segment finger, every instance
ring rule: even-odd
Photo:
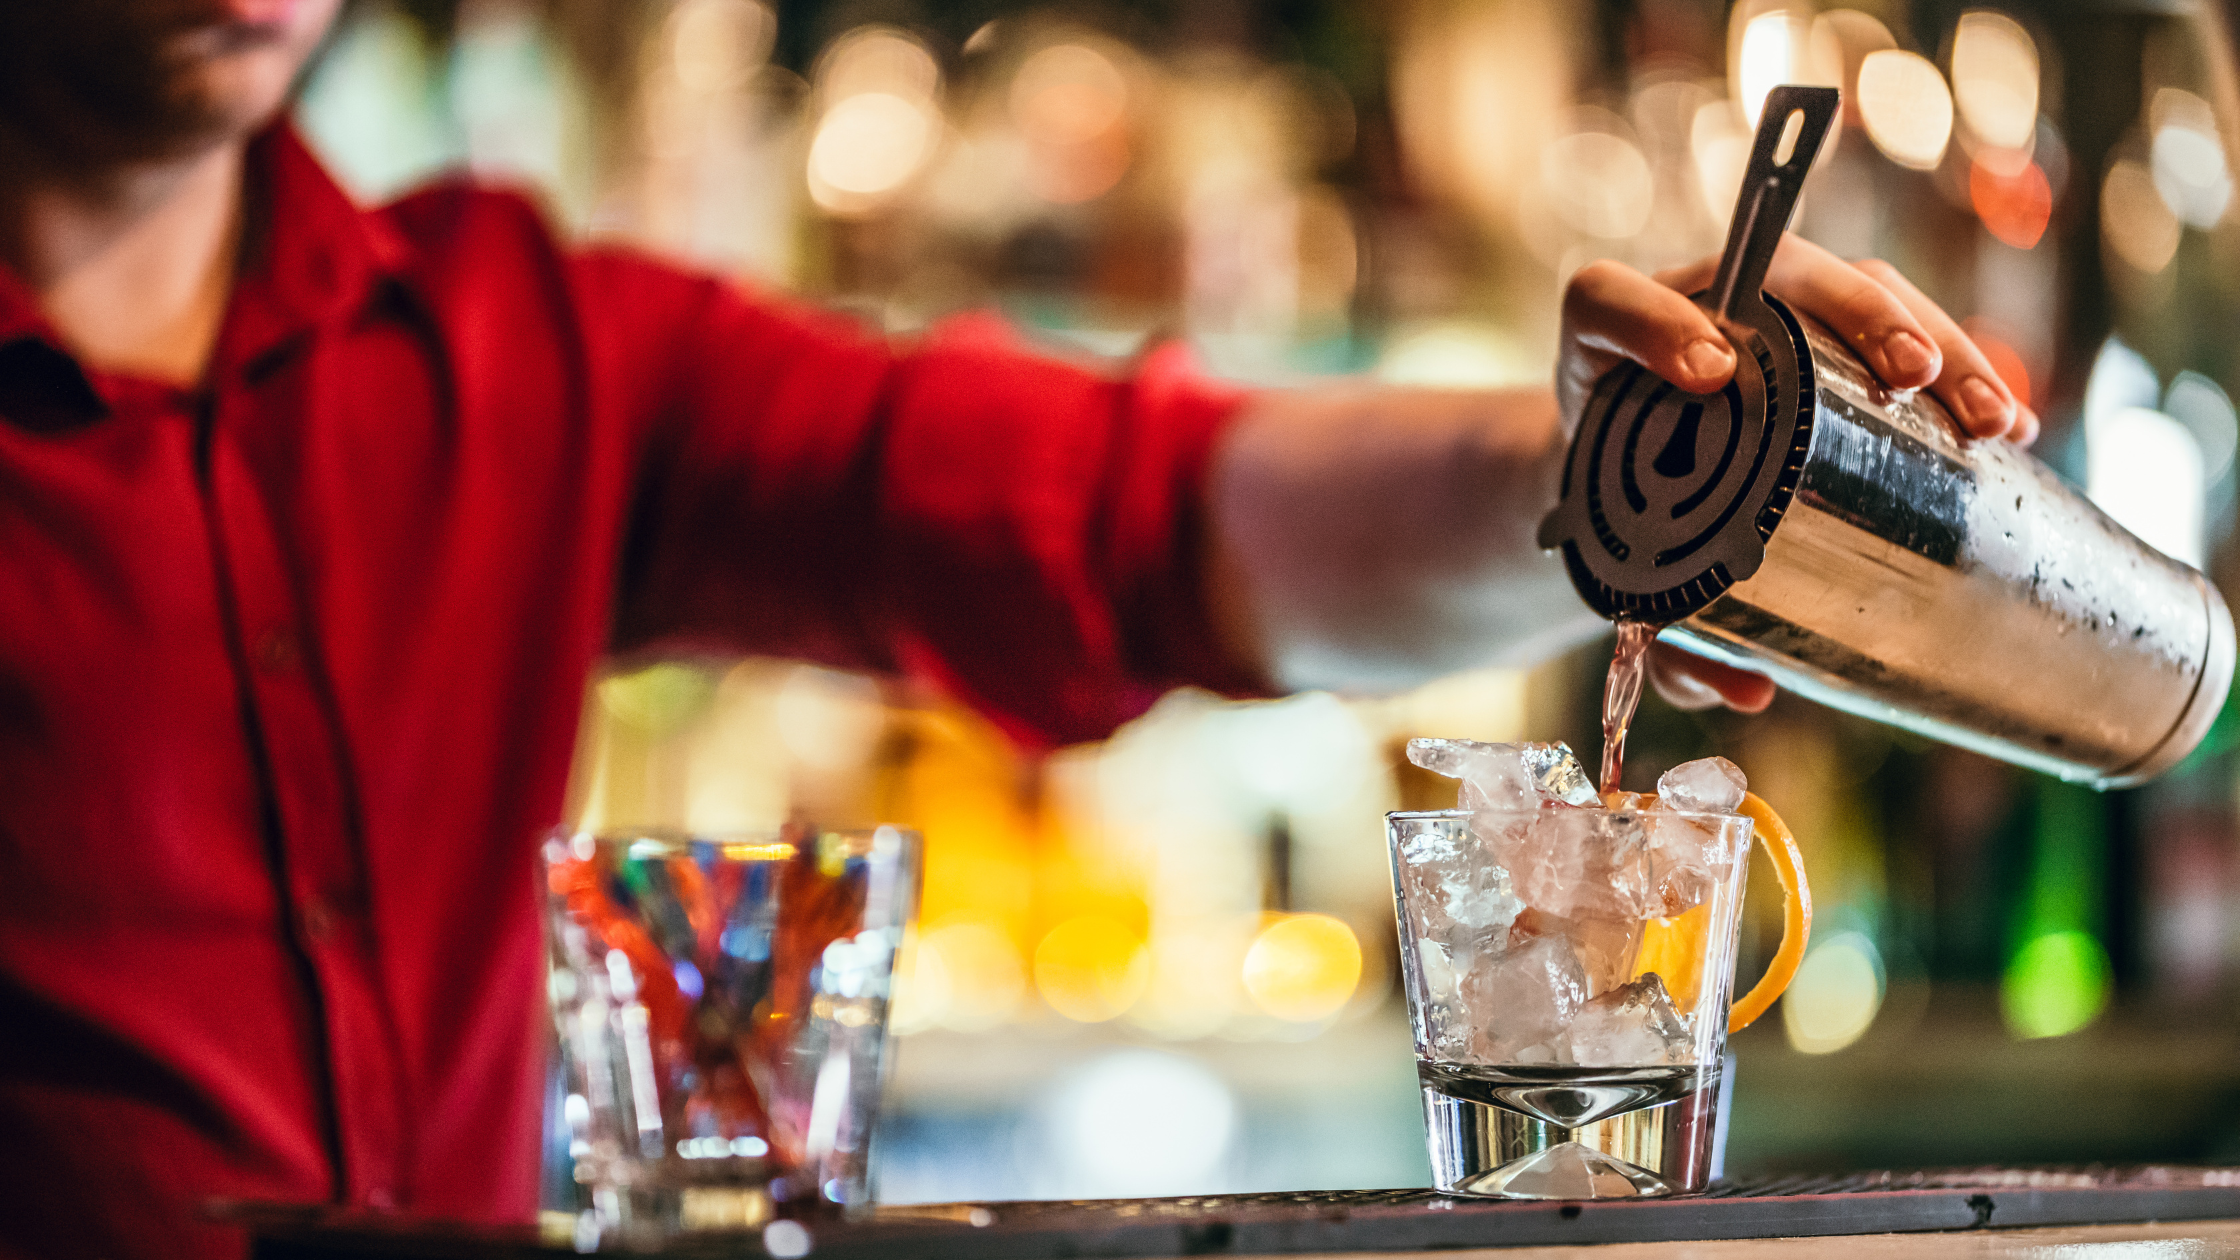
[[[2007,434],[2008,438],[2018,446],[2026,449],[2034,445],[2042,429],[2040,418],[2027,404],[2018,404],[2015,427]]]
[[[1736,365],[1732,349],[1707,314],[1682,294],[1624,265],[1605,260],[1587,265],[1575,274],[1565,294],[1564,320],[1567,330],[1582,345],[1637,361],[1664,378],[1692,392],[1707,393],[1726,385]]]
[[[1784,238],[1770,269],[1766,288],[1821,321],[1853,347],[1885,383],[1900,390],[1931,386],[1944,364],[1939,340],[1917,311],[1876,274],[1843,261],[1820,247],[1793,235]]]
[[[1693,294],[1708,288],[1715,277],[1719,261],[1718,257],[1706,257],[1692,262],[1661,270],[1653,274],[1653,278],[1659,283],[1685,294]]]
[[[1905,304],[1929,331],[1943,354],[1944,366],[1930,389],[1968,433],[1985,439],[2006,436],[2016,427],[2019,411],[2014,394],[1989,361],[1956,322],[1893,267],[1880,260],[1866,260],[1856,268],[1877,281]]]
[[[1650,681],[1662,697],[1679,708],[1690,710],[1706,709],[1722,704],[1745,713],[1757,713],[1769,706],[1777,691],[1773,682],[1766,677],[1704,658],[1659,642],[1650,655]]]

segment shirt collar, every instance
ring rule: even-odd
[[[359,209],[311,153],[289,120],[278,120],[251,141],[245,164],[251,216],[250,252],[233,292],[206,380],[218,382],[249,367],[318,326],[360,311],[382,282],[401,277],[410,259],[408,243],[383,217]],[[0,264],[0,347],[27,340],[40,341],[63,355],[62,342],[43,313],[34,292],[9,268]]]
[[[250,365],[316,327],[358,312],[382,283],[402,275],[410,252],[401,235],[381,216],[361,210],[327,172],[287,120],[272,125],[252,141],[246,165],[251,221],[248,256],[235,288],[212,363],[213,376]]]

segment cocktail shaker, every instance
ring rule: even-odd
[[[1703,301],[1738,349],[1736,379],[1718,394],[1692,395],[1631,364],[1599,380],[1569,451],[1558,505],[1541,525],[1541,545],[1560,549],[1576,589],[1603,616],[1665,625],[1664,634],[1711,657],[1771,675],[1784,687],[1832,706],[2099,788],[2138,784],[2174,766],[2199,743],[2224,703],[2234,668],[2234,624],[2221,594],[2199,573],[2140,542],[2037,460],[2007,442],[1968,439],[1929,394],[1887,389],[1841,340],[1760,290],[1768,265],[1840,99],[1835,89],[1783,86],[1770,94],[1717,277]]]

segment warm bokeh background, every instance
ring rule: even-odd
[[[1273,384],[1344,372],[1456,387],[1546,380],[1563,277],[1595,257],[1655,268],[1717,249],[1763,92],[1782,80],[1842,84],[1847,113],[1803,206],[1799,229],[1844,255],[1889,257],[1970,326],[2050,423],[2039,452],[2144,538],[2239,589],[2232,540],[2240,262],[2214,35],[2183,6],[2147,0],[1970,7],[1934,0],[1817,7],[1799,0],[1211,0],[1061,4],[887,0],[418,0],[357,5],[306,90],[301,120],[350,185],[373,200],[452,168],[533,189],[565,232],[626,240],[760,284],[805,292],[901,335],[958,310],[992,307],[1063,353],[1126,357],[1154,337],[1188,337],[1213,371]],[[1179,693],[1107,744],[1031,755],[953,705],[879,681],[774,660],[669,662],[605,678],[591,689],[573,809],[582,822],[750,830],[792,817],[917,825],[929,841],[923,914],[897,1019],[904,1037],[880,1159],[884,1198],[1043,1197],[1422,1184],[1427,1175],[1396,966],[1380,811],[1452,800],[1397,758],[1408,735],[1564,739],[1591,752],[1604,643],[1535,669],[1489,668],[1399,696],[1231,705]],[[2005,1160],[2240,1159],[2240,772],[2230,720],[2184,768],[2151,789],[2102,797],[1785,699],[1763,718],[1678,714],[1649,701],[1629,781],[1714,750],[1736,759],[1801,834],[1822,912],[1812,956],[1777,1014],[1738,1039],[1732,1170]]]

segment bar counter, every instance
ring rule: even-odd
[[[915,1205],[881,1208],[861,1220],[814,1222],[770,1236],[754,1231],[690,1236],[656,1253],[687,1259],[812,1255],[835,1260],[1052,1260],[1069,1257],[1455,1255],[1477,1249],[1511,1260],[1580,1256],[1623,1260],[1821,1255],[1840,1245],[1843,1254],[1882,1257],[1976,1256],[2087,1257],[2097,1254],[2185,1257],[2240,1252],[2240,1169],[2146,1166],[2125,1168],[1983,1169],[1719,1183],[1706,1195],[1686,1199],[1584,1202],[1510,1202],[1445,1198],[1424,1190],[1352,1191],[1132,1200]],[[480,1228],[395,1216],[247,1205],[223,1210],[252,1230],[255,1260],[522,1260],[578,1254],[564,1214],[543,1227]]]

